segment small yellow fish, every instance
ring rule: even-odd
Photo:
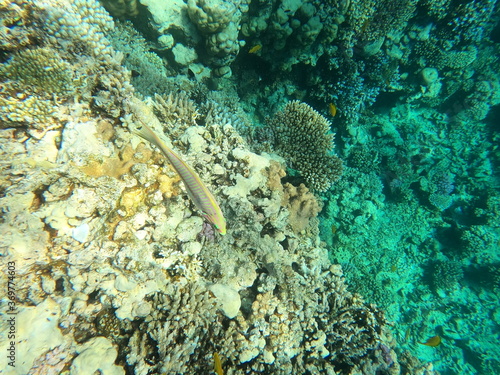
[[[223,371],[221,362],[219,354],[216,352],[215,351],[213,355],[214,361],[214,370],[216,374],[217,375],[223,375]]]
[[[437,335],[428,339],[425,343],[423,342],[418,342],[419,344],[428,346],[433,347],[440,345],[441,341],[441,337]]]
[[[256,45],[255,45],[249,49],[248,53],[253,54],[259,51],[262,47],[262,45],[258,44]]]
[[[328,108],[329,106],[329,112],[332,117],[336,117],[335,116],[337,112],[337,108],[334,103],[329,103]]]

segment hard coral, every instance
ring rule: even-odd
[[[330,122],[323,116],[307,104],[299,101],[291,101],[269,121],[269,125],[274,133],[275,147],[290,163],[292,168],[296,168],[305,179],[310,188],[319,191],[327,191],[333,181],[337,180],[342,175],[342,161],[333,152],[334,133],[330,131]]]
[[[300,184],[300,186],[296,187],[288,183],[284,185],[284,195],[283,199],[290,212],[289,221],[292,228],[295,233],[298,233],[305,229],[309,224],[309,219],[316,217],[321,210],[321,206],[315,197],[304,184]]]
[[[460,264],[456,262],[444,261],[437,261],[430,263],[429,268],[427,271],[428,276],[430,279],[431,285],[435,291],[440,289],[447,290],[451,289],[457,285],[457,283],[463,279],[464,273],[462,268]]]
[[[35,35],[35,31],[27,27],[30,23],[31,6],[29,6],[29,1],[23,0],[15,0],[11,1],[5,0],[0,0],[0,50],[7,51],[14,51],[19,49],[32,43]]]
[[[29,86],[33,89],[59,94],[68,93],[73,90],[75,82],[71,65],[60,57],[56,50],[51,48],[37,48],[33,49],[26,49],[21,51],[14,55],[12,59],[0,70],[1,74],[12,80],[17,80],[23,84]]]
[[[30,95],[20,95],[18,96],[8,96],[0,95],[0,128],[16,127],[28,124],[32,127],[37,128],[44,128],[56,111],[56,108],[52,101],[40,98]]]
[[[138,15],[138,0],[101,0],[101,2],[108,12],[115,17],[122,18],[127,18],[134,17]]]

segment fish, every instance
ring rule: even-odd
[[[418,342],[419,344],[428,346],[433,347],[440,345],[441,341],[441,337],[437,335],[428,339],[425,343],[423,342]]]
[[[154,131],[141,120],[139,120],[143,126],[139,129],[135,129],[134,133],[152,144],[162,151],[162,152],[178,174],[185,185],[188,195],[193,202],[197,209],[201,211],[204,218],[213,225],[218,232],[222,235],[226,235],[226,221],[221,209],[214,196],[202,181],[196,172],[188,165],[154,133]]]
[[[334,103],[329,103],[328,106],[329,108],[329,112],[332,117],[336,117],[335,116],[337,112],[337,108]]]
[[[256,45],[255,45],[249,49],[248,53],[253,54],[259,51],[262,47],[262,45],[258,44]]]
[[[219,354],[216,352],[215,351],[213,355],[214,361],[214,372],[218,375],[223,375],[223,371],[221,362]]]

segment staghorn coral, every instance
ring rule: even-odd
[[[307,104],[299,101],[288,102],[284,108],[268,121],[268,126],[273,130],[276,150],[284,156],[290,164],[291,168],[297,169],[304,178],[311,189],[318,191],[327,191],[333,181],[338,179],[342,173],[342,161],[333,154],[333,146],[334,134],[330,129],[331,125],[329,121]]]
[[[198,111],[193,101],[189,99],[186,93],[183,91],[175,94],[173,92],[166,95],[161,95],[155,94],[154,99],[151,103],[153,107],[153,111],[160,121],[166,124],[172,128],[183,132],[188,127],[196,123],[196,120],[199,115]],[[174,133],[170,133],[174,136],[178,136],[180,134]]]
[[[155,307],[153,312],[135,333],[136,337],[132,339],[131,352],[128,356],[128,363],[135,366],[137,374],[144,374],[156,371],[163,373],[189,373],[199,371],[207,367],[205,363],[210,357],[213,351],[214,339],[215,343],[222,338],[222,331],[220,326],[212,324],[216,314],[217,304],[206,288],[199,284],[182,285],[176,283],[168,293],[159,293],[150,297]],[[149,361],[135,349],[135,340],[139,340],[143,346],[142,350],[148,353],[157,352],[161,360],[154,364]],[[185,343],[180,345],[175,343]]]

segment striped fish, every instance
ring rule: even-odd
[[[195,205],[202,213],[206,220],[212,224],[220,234],[226,235],[226,222],[221,210],[214,196],[208,189],[194,170],[189,166],[153,132],[153,130],[140,120],[143,128],[135,130],[135,134],[150,142],[162,151],[165,156],[179,175],[185,186],[188,194]]]

